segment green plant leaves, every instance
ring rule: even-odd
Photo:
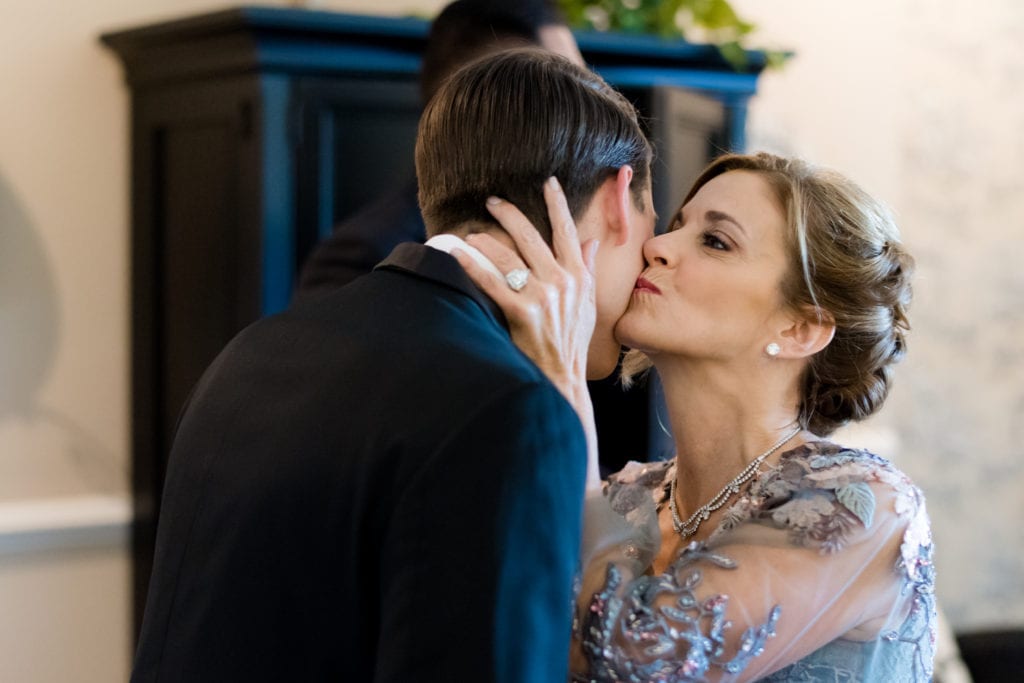
[[[612,30],[627,33],[647,33],[668,39],[686,37],[686,30],[700,30],[701,38],[716,46],[724,59],[738,71],[747,68],[749,60],[742,42],[757,26],[740,17],[728,0],[557,0],[572,28],[601,31]],[[781,66],[789,55],[783,52],[765,52],[769,66]]]
[[[595,30],[618,30],[626,32],[640,32],[679,37],[683,33],[678,21],[681,11],[695,27],[726,34],[726,40],[737,40],[754,30],[755,25],[739,17],[728,0],[557,0],[571,27]]]

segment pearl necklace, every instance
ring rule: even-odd
[[[677,477],[673,477],[670,484],[670,497],[669,506],[675,532],[685,539],[695,534],[702,522],[708,519],[711,513],[719,509],[734,495],[739,491],[740,487],[754,476],[762,462],[800,432],[801,428],[797,427],[766,451],[757,457],[733,479],[729,482],[707,503],[698,508],[685,522],[680,519],[676,502],[676,495]]]

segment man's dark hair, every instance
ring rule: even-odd
[[[416,163],[420,205],[429,235],[452,231],[468,224],[497,225],[484,206],[487,196],[500,196],[516,204],[550,244],[551,230],[542,193],[543,182],[553,174],[561,181],[571,213],[577,219],[587,207],[600,185],[626,164],[633,168],[632,192],[636,206],[643,208],[643,190],[648,186],[651,147],[638,124],[635,108],[597,75],[558,56],[536,48],[522,48],[487,56],[454,73],[428,104],[421,118],[416,148]]]
[[[544,26],[565,23],[554,4],[554,0],[456,0],[445,7],[432,23],[423,55],[420,77],[421,100],[428,102],[445,78],[460,67],[479,57],[504,48],[539,44],[539,30]]]

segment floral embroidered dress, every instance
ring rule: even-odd
[[[932,677],[935,617],[931,536],[923,496],[907,477],[883,459],[865,451],[846,449],[828,442],[814,442],[782,454],[778,465],[765,469],[747,485],[708,540],[683,547],[664,573],[654,574],[650,564],[660,545],[656,510],[667,501],[667,485],[675,475],[675,462],[632,463],[608,480],[603,495],[588,500],[585,519],[584,564],[574,635],[573,681],[633,683],[712,680],[747,681],[928,681]]]

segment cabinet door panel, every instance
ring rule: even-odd
[[[298,156],[298,229],[296,250],[297,263],[301,263],[315,244],[329,233],[337,223],[386,190],[404,182],[414,173],[414,148],[420,109],[418,89],[415,83],[407,81],[371,81],[360,79],[308,79],[298,86],[296,100],[299,116],[300,143]]]

